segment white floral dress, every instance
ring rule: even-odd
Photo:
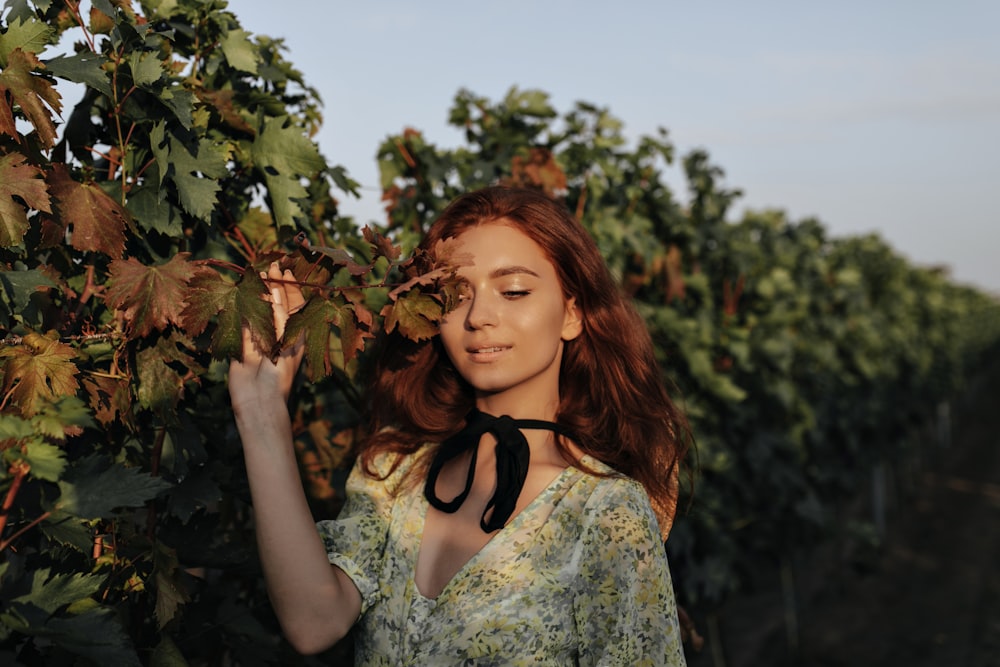
[[[331,562],[346,571],[361,592],[362,610],[355,632],[356,665],[373,666],[428,665],[509,666],[532,665],[683,666],[685,661],[681,645],[674,594],[656,519],[642,485],[623,476],[597,477],[570,466],[500,531],[460,570],[435,599],[425,598],[416,588],[414,575],[427,506],[421,484],[399,484],[418,454],[405,459],[386,481],[371,479],[356,465],[347,482],[347,502],[338,519],[317,524]],[[609,470],[594,458],[583,459],[594,470]]]

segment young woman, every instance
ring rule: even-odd
[[[246,337],[244,360],[230,367],[230,390],[247,463],[256,515],[259,547],[272,601],[288,640],[301,652],[323,651],[355,626],[357,665],[684,665],[678,619],[663,543],[676,503],[676,471],[689,439],[686,422],[665,391],[644,324],[613,281],[592,239],[562,205],[534,191],[493,187],[461,196],[442,213],[421,245],[429,253],[441,239],[453,238],[471,262],[461,267],[462,297],[432,340],[416,342],[393,336],[383,342],[372,388],[372,432],[349,479],[346,504],[338,520],[313,524],[299,479],[286,403],[302,351],[292,347],[273,364]],[[303,296],[286,282],[270,284],[278,333]],[[268,278],[292,280],[272,266]]]

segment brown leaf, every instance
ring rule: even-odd
[[[95,418],[103,425],[107,426],[126,415],[129,411],[130,403],[129,385],[124,378],[116,378],[100,375],[94,375],[83,380],[83,385],[90,399],[89,404],[94,413]]]
[[[144,337],[155,329],[162,330],[171,324],[181,326],[182,320],[181,315],[186,305],[187,285],[196,272],[188,260],[188,253],[179,253],[165,263],[157,266],[147,266],[134,259],[114,260],[109,267],[109,282],[105,295],[105,301],[111,308],[122,310],[131,338]]]
[[[393,244],[391,240],[377,232],[369,226],[365,226],[362,231],[364,237],[367,242],[373,246],[379,256],[383,256],[392,261],[397,260],[401,254],[401,247]]]
[[[79,250],[100,252],[116,258],[123,254],[125,243],[125,227],[130,218],[125,208],[109,196],[94,183],[81,183],[73,179],[66,165],[56,163],[49,174],[48,179],[50,193],[63,220],[72,224],[73,231],[70,242],[73,247]]]
[[[255,129],[240,115],[238,106],[233,103],[235,92],[231,90],[211,90],[200,87],[195,89],[195,93],[200,100],[214,109],[225,123],[237,131],[244,132],[251,136],[257,135]]]
[[[44,69],[44,64],[32,53],[27,53],[18,48],[9,54],[7,67],[0,72],[0,100],[10,95],[14,105],[18,106],[35,129],[43,147],[50,148],[54,145],[56,137],[55,124],[46,104],[58,114],[62,108],[61,97],[49,81],[42,77],[35,75],[33,71]],[[10,106],[5,105],[0,110],[0,131],[17,139],[21,138],[15,129],[10,133],[13,119]]]
[[[63,396],[74,395],[79,387],[76,377],[78,370],[72,360],[77,356],[73,348],[60,342],[54,337],[48,337],[32,332],[24,336],[22,345],[0,347],[0,359],[4,359],[3,370],[2,394],[9,397],[13,404],[19,406],[22,416],[29,417],[37,413],[44,404]]]
[[[415,291],[411,291],[400,297],[393,303],[385,306],[382,311],[382,315],[385,319],[385,328],[387,332],[391,332],[398,327],[401,334],[414,341],[419,341],[430,338],[438,333],[437,321],[442,317],[442,306],[440,302],[429,295]]]
[[[20,243],[28,227],[28,219],[24,204],[37,211],[51,212],[51,203],[42,170],[27,163],[25,156],[15,152],[0,156],[0,247],[8,247]]]

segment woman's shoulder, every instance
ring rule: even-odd
[[[658,531],[657,520],[647,493],[640,482],[617,471],[609,465],[593,457],[585,456],[580,461],[585,467],[576,485],[576,493],[579,506],[580,516],[584,523],[607,527],[622,526],[630,524],[638,524],[644,528]]]

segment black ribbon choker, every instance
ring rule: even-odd
[[[442,442],[430,465],[425,485],[424,494],[430,504],[437,509],[447,513],[455,513],[468,496],[473,483],[480,439],[486,433],[492,433],[498,440],[495,449],[497,482],[494,494],[487,504],[480,522],[482,530],[488,533],[502,528],[512,515],[526,478],[530,459],[530,450],[526,439],[520,429],[544,429],[569,437],[569,432],[556,423],[539,420],[516,420],[508,416],[496,417],[475,409],[466,417],[466,426],[458,433]],[[436,494],[436,483],[441,470],[448,461],[470,450],[472,454],[464,490],[451,501],[442,501]],[[487,521],[486,516],[492,508],[492,514]]]

